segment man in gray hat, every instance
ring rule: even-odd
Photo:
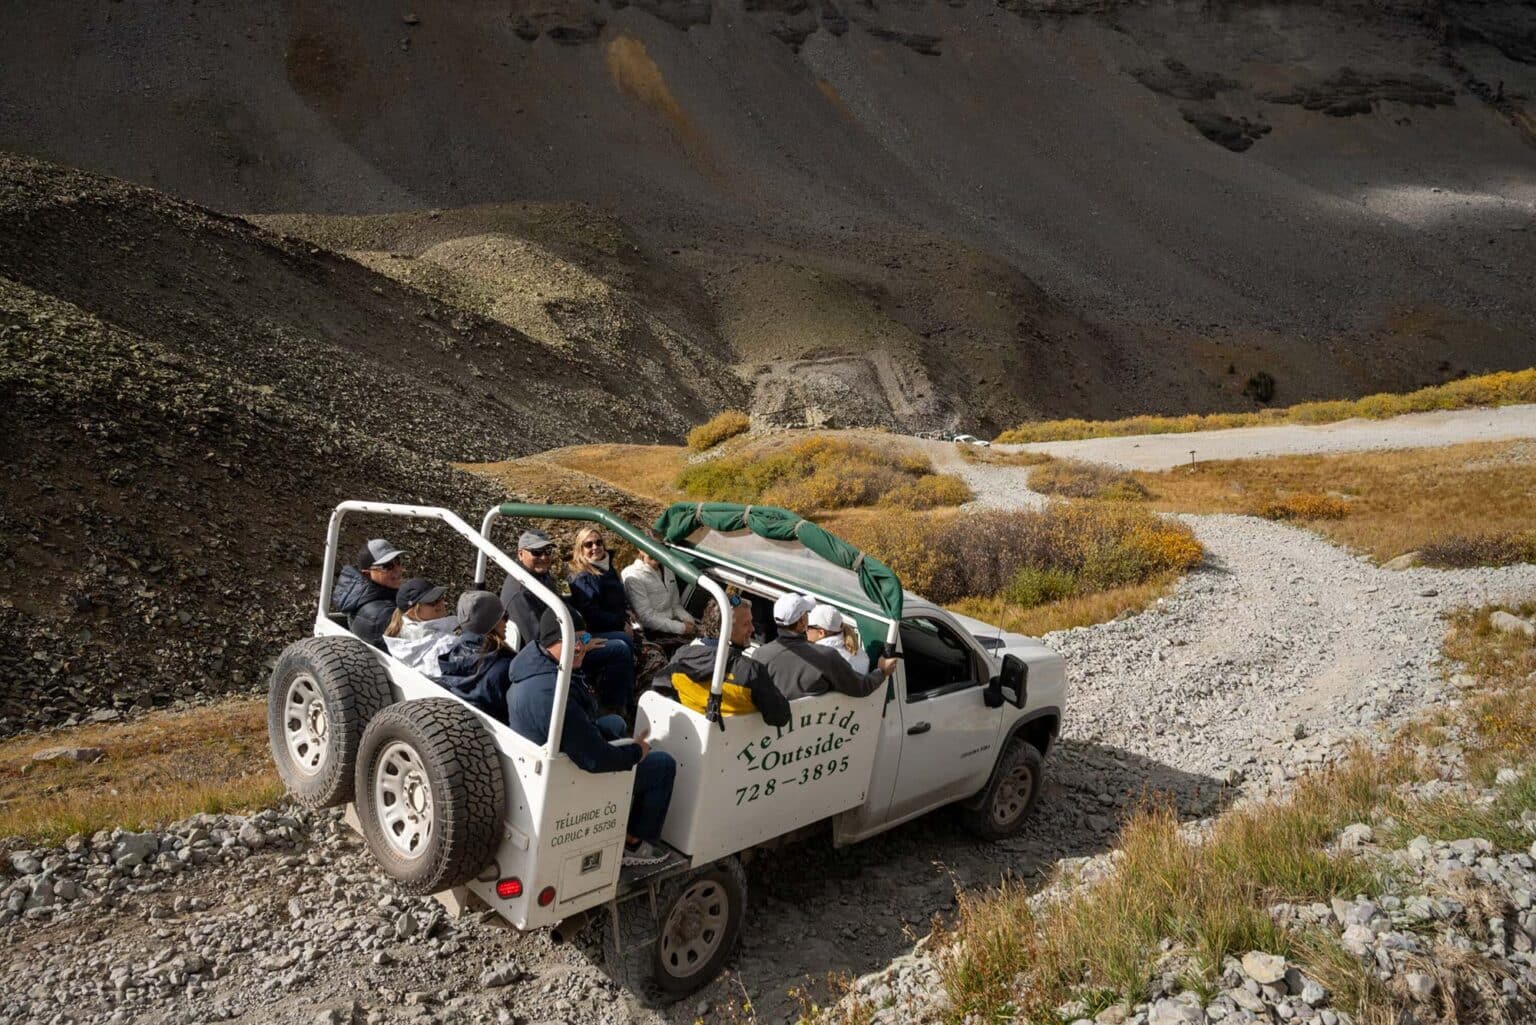
[[[587,674],[600,693],[631,695],[633,690],[635,673],[634,653],[627,644],[606,642],[597,638],[588,649],[585,661]],[[510,623],[517,628],[521,645],[538,636],[540,621],[546,609],[545,603],[514,576],[509,575],[501,590],[501,599]],[[551,591],[561,593],[551,569],[558,555],[558,548],[545,531],[530,529],[520,534],[515,557],[520,565]],[[616,710],[626,712],[626,708],[619,706]]]
[[[384,648],[383,633],[394,613],[397,593],[403,578],[403,551],[397,549],[385,539],[377,538],[368,541],[360,551],[355,564],[343,567],[339,574],[331,599],[332,610],[349,615],[350,628],[355,635],[375,647]]]

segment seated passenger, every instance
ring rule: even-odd
[[[863,674],[869,672],[869,656],[860,648],[858,634],[853,625],[845,622],[841,614],[834,606],[819,604],[809,613],[806,637],[813,643],[838,651],[850,664],[856,673]]]
[[[578,531],[567,577],[570,588],[569,605],[583,616],[593,637],[606,641],[601,671],[593,664],[592,684],[606,709],[627,710],[634,700],[635,661],[640,645],[630,624],[631,614],[624,585],[611,564],[611,558],[600,530],[589,526]],[[628,664],[606,652],[627,652]]]
[[[657,641],[670,651],[684,643],[698,633],[696,619],[684,608],[673,574],[648,553],[641,551],[633,562],[622,571],[621,578],[631,608],[649,640]]]
[[[657,846],[671,796],[676,769],[674,758],[664,752],[651,751],[644,735],[623,740],[624,724],[617,716],[601,716],[580,671],[589,637],[578,624],[573,659],[574,671],[565,708],[560,751],[587,772],[625,772],[636,768],[623,865],[657,864],[668,857]],[[554,610],[545,610],[537,634],[526,643],[513,661],[508,723],[515,732],[537,744],[547,743],[563,646],[560,624]]]
[[[396,595],[403,576],[403,553],[384,539],[370,539],[360,551],[355,566],[345,566],[340,570],[331,599],[332,610],[349,616],[349,629],[362,640],[380,649],[384,649],[383,632],[395,610]]]
[[[608,698],[604,703],[606,707],[626,710],[633,695],[635,658],[633,650],[626,644],[591,645],[586,655],[586,672],[594,687]],[[562,589],[550,570],[558,555],[558,547],[545,531],[530,528],[519,536],[515,557],[519,564],[549,590],[559,594]],[[501,596],[509,618],[517,627],[520,641],[525,644],[537,635],[539,621],[546,609],[545,604],[515,576],[509,575],[502,589]]]
[[[438,655],[452,647],[458,639],[453,635],[459,624],[457,617],[447,613],[446,589],[425,578],[412,578],[401,585],[396,596],[396,609],[383,634],[384,643],[390,654],[408,666],[436,680],[440,673]]]
[[[752,637],[753,623],[750,606],[738,600],[731,608],[731,628],[728,640],[730,654],[722,687],[721,712],[725,716],[748,714],[759,710],[768,726],[783,726],[790,720],[790,710],[787,700],[774,685],[765,668],[745,655],[744,646]],[[702,641],[679,649],[668,664],[654,677],[652,688],[697,712],[704,713],[709,698],[719,637],[719,610],[712,602],[705,611],[703,629],[706,636]]]
[[[454,644],[438,656],[439,668],[437,683],[501,723],[507,721],[507,691],[510,685],[511,653],[503,644],[505,616],[503,606],[496,595],[486,591],[467,591],[460,598],[457,607],[459,630]]]
[[[778,630],[776,639],[762,645],[752,657],[765,666],[775,686],[789,700],[836,691],[854,697],[866,696],[879,688],[895,670],[897,663],[893,658],[880,659],[877,669],[858,675],[840,653],[807,640],[808,615],[816,605],[806,596],[789,592],[778,598],[774,604],[773,615]]]

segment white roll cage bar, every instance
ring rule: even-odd
[[[477,551],[477,579],[482,579],[486,560],[490,559],[521,582],[556,612],[561,627],[562,647],[551,719],[543,754],[546,759],[553,759],[559,752],[573,669],[575,633],[571,613],[557,594],[546,587],[523,567],[474,530],[452,511],[439,507],[356,501],[347,501],[339,504],[330,515],[318,605],[319,618],[326,619],[330,617],[330,599],[335,579],[341,521],[350,512],[441,521],[468,540]]]

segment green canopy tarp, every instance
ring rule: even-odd
[[[669,543],[679,543],[703,527],[724,533],[748,530],[764,539],[796,542],[826,561],[856,574],[864,594],[875,607],[893,620],[901,620],[903,605],[903,590],[899,579],[889,567],[840,538],[795,513],[776,507],[717,502],[701,503],[675,503],[656,520],[655,529]]]

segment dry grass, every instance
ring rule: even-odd
[[[1157,473],[1137,473],[1136,478],[1152,492],[1152,508],[1193,512],[1263,513],[1271,506],[1291,506],[1293,515],[1334,540],[1384,561],[1408,551],[1445,547],[1454,552],[1523,554],[1536,550],[1531,509],[1536,506],[1536,443],[1522,441],[1472,444],[1430,449],[1273,458],[1209,463]],[[1468,539],[1492,539],[1488,543],[1470,544]]]
[[[747,432],[750,428],[750,417],[746,413],[736,410],[727,410],[721,412],[705,423],[691,430],[687,437],[687,447],[696,452],[706,451],[728,439]]]
[[[1007,631],[1037,637],[1056,631],[1098,624],[1143,611],[1159,598],[1168,593],[1179,578],[1172,574],[1152,578],[1144,582],[1087,594],[1070,596],[1030,608],[1022,608],[1002,598],[967,598],[950,603],[948,607],[956,612],[997,626]]]
[[[1035,466],[1051,461],[1052,457],[1045,454],[1026,450],[1011,452],[1002,451],[995,448],[984,448],[968,445],[957,445],[956,450],[964,462],[983,464],[1020,467]]]
[[[953,602],[968,598],[1000,598],[1016,606],[1035,605],[1068,595],[1083,596],[1147,582],[1191,569],[1204,555],[1189,529],[1133,507],[1064,501],[1039,510],[984,511],[962,515],[946,512],[928,514],[888,512],[845,515],[837,519],[832,529],[893,567],[908,587],[940,602]],[[1065,583],[1054,591],[1043,582],[1049,578]]]
[[[1536,807],[1536,647],[1525,638],[1491,630],[1488,608],[1459,614],[1446,643],[1446,655],[1463,662],[1479,683],[1459,709],[1438,709],[1382,753],[1359,747],[1334,767],[1303,778],[1283,797],[1240,807],[1218,818],[1202,840],[1185,835],[1172,811],[1156,803],[1137,812],[1122,830],[1113,873],[1067,890],[1061,900],[1032,908],[1026,891],[1008,887],[984,896],[962,895],[958,920],[941,947],[944,984],[953,1002],[949,1020],[1051,1020],[1054,1008],[1068,999],[1085,999],[1092,1012],[1117,1000],[1140,1001],[1150,980],[1174,963],[1190,986],[1212,988],[1224,957],[1256,949],[1282,954],[1332,990],[1332,1006],[1352,1012],[1357,1022],[1387,1025],[1411,1005],[1405,994],[1383,986],[1328,933],[1283,928],[1266,910],[1273,904],[1379,892],[1384,883],[1365,860],[1329,853],[1328,846],[1343,825],[1391,817],[1400,843],[1419,833],[1446,839],[1481,835],[1505,850],[1523,851],[1530,840],[1520,825],[1521,814]],[[1518,767],[1525,773],[1518,784],[1502,788],[1491,807],[1464,796],[1422,801],[1404,796],[1402,784],[1436,778],[1437,766],[1417,745],[1455,731],[1476,771],[1489,777],[1498,767]],[[1444,958],[1445,987],[1503,1022],[1509,1015],[1481,994],[1497,994],[1497,969],[1483,960]],[[1515,611],[1536,614],[1535,601]]]
[[[935,474],[927,456],[902,447],[817,435],[794,438],[786,443],[742,447],[715,458],[687,464],[677,476],[676,486],[693,499],[778,505],[808,516],[821,511],[882,505],[900,508],[926,508],[964,503],[972,496],[967,486],[955,476]]]
[[[23,736],[0,742],[0,837],[39,843],[57,843],[71,835],[117,826],[139,830],[197,813],[256,809],[274,804],[284,792],[273,768],[267,742],[265,701],[233,699],[183,712],[148,714],[124,723],[96,725]],[[37,750],[58,746],[98,747],[105,751],[104,760],[91,764],[31,761]]]
[[[1051,460],[1040,465],[1029,473],[1029,485],[1034,491],[1065,497],[1094,499],[1110,501],[1142,501],[1149,497],[1149,491],[1130,473],[1101,465],[1073,460]]]
[[[598,444],[562,448],[548,451],[536,457],[599,479],[623,490],[668,504],[686,497],[673,483],[689,455],[688,449],[680,446],[614,444]]]
[[[1234,413],[1174,416],[1141,416],[1113,421],[1091,421],[1076,419],[1025,423],[1002,433],[996,440],[1002,443],[1026,443],[1163,433],[1175,433],[1288,423],[1325,423],[1354,418],[1379,419],[1409,413],[1536,402],[1536,368],[1514,372],[1503,372],[1468,378],[1403,394],[1381,393],[1358,399],[1305,403],[1283,408]]]

